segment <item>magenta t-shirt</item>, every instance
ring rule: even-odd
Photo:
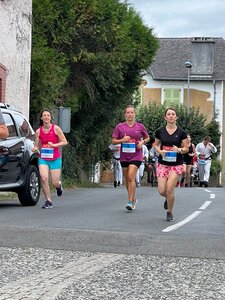
[[[61,157],[60,151],[59,148],[51,148],[48,144],[48,142],[57,143],[59,142],[59,139],[55,132],[55,126],[56,125],[52,124],[50,129],[48,133],[46,133],[43,131],[43,127],[40,127],[40,132],[39,136],[41,143],[40,159],[41,158],[45,160],[54,160],[60,157]]]
[[[126,122],[122,123],[119,123],[116,127],[113,132],[112,137],[116,139],[121,139],[126,135],[131,137],[130,141],[128,142],[121,143],[120,157],[120,161],[132,161],[136,160],[138,161],[142,161],[143,159],[142,149],[137,149],[137,144],[141,141],[142,137],[144,139],[148,137],[148,134],[146,129],[144,125],[140,123],[136,122],[135,122],[133,126],[130,127]]]

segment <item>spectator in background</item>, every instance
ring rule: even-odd
[[[148,183],[152,183],[152,185],[157,183],[157,178],[154,178],[154,182],[151,182],[151,171],[153,171],[155,172],[154,175],[155,175],[157,166],[158,162],[158,158],[159,154],[158,153],[155,149],[154,145],[150,148],[149,153],[149,160],[147,166],[147,175],[148,173],[147,181]],[[153,176],[155,177],[157,176],[155,176]]]
[[[122,185],[122,179],[123,175],[122,168],[120,162],[120,152],[121,144],[115,145],[111,144],[109,147],[113,155],[113,166],[114,184],[115,189],[118,186]]]
[[[144,144],[142,147],[142,153],[143,157],[142,162],[137,172],[136,177],[136,186],[139,187],[141,186],[141,182],[144,176],[144,174],[145,166],[148,161],[148,159],[149,155],[147,146]]]
[[[1,109],[0,110],[0,139],[6,139],[9,135],[8,129],[5,123]]]
[[[204,184],[204,187],[208,187],[209,177],[210,177],[211,161],[211,156],[212,154],[217,152],[217,148],[211,142],[211,138],[208,136],[206,136],[203,141],[196,146],[196,153],[198,157],[198,166],[199,176],[200,186],[201,188]]]
[[[183,174],[181,182],[185,187],[190,187],[190,181],[191,171],[193,163],[193,158],[195,155],[195,146],[191,141],[191,137],[188,133],[187,137],[188,139],[188,152],[183,155]]]

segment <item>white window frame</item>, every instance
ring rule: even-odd
[[[161,102],[161,104],[164,105],[165,101],[165,90],[171,90],[178,89],[180,93],[179,98],[180,98],[178,103],[183,105],[184,95],[184,89],[183,85],[162,85]]]

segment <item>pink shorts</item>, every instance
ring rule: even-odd
[[[183,171],[183,165],[169,166],[160,164],[159,162],[157,166],[156,173],[157,177],[161,177],[168,178],[170,172],[174,172],[178,175],[181,175]]]

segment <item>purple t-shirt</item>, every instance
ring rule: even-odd
[[[112,137],[116,139],[121,139],[126,135],[131,137],[130,141],[128,142],[121,143],[120,157],[120,161],[132,161],[136,160],[137,161],[141,161],[143,160],[142,149],[137,149],[137,144],[141,141],[142,137],[144,139],[148,137],[148,134],[146,129],[144,125],[140,123],[136,122],[135,122],[133,126],[130,127],[126,122],[122,123],[119,123],[116,127],[113,132]]]

